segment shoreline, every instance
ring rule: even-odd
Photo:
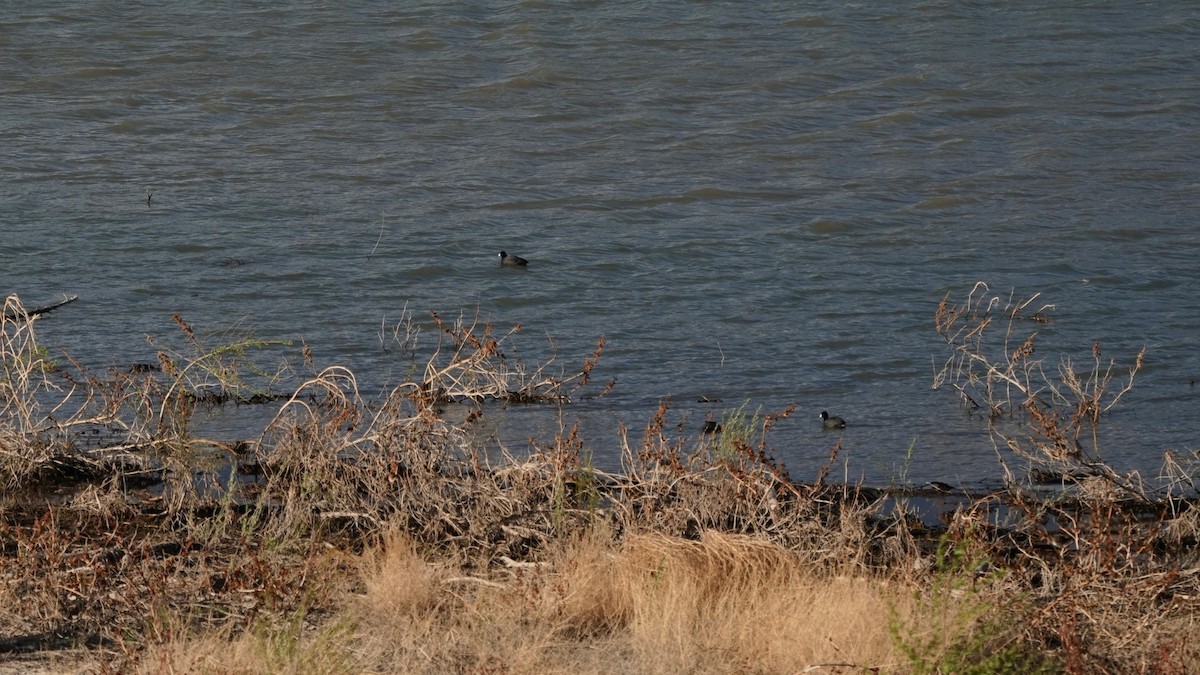
[[[320,369],[289,396],[268,395],[245,379],[253,337],[211,346],[175,316],[191,352],[160,350],[158,367],[100,375],[48,362],[16,297],[9,296],[0,337],[7,407],[0,423],[0,466],[6,490],[0,504],[0,662],[32,653],[53,660],[62,646],[99,671],[606,672],[615,654],[635,672],[755,670],[761,672],[894,670],[912,672],[1140,672],[1165,662],[1183,672],[1200,669],[1200,627],[1191,621],[1200,598],[1200,569],[1192,565],[1200,524],[1185,458],[1168,458],[1176,482],[1158,490],[1073,452],[1059,411],[1026,398],[1021,413],[1044,423],[1042,437],[1009,441],[1057,486],[1018,482],[1002,463],[999,490],[976,494],[941,484],[876,488],[828,482],[840,445],[811,482],[795,481],[769,451],[770,429],[794,409],[762,414],[727,410],[720,433],[683,437],[672,431],[665,401],[641,430],[621,429],[621,472],[597,470],[568,415],[557,435],[524,456],[487,457],[471,432],[483,411],[450,422],[439,412],[453,398],[569,406],[570,396],[588,384],[604,340],[573,375],[548,376],[544,367],[516,367],[503,356],[504,334],[481,322],[440,323],[443,338],[419,380],[398,385],[382,402],[363,401],[354,374],[340,365]],[[220,442],[197,437],[190,426],[198,407],[244,400],[279,405],[256,441]],[[954,319],[969,313],[942,306],[938,327],[955,335]],[[859,600],[849,605],[829,587],[846,587]],[[993,410],[1013,403],[973,392]],[[80,444],[102,425],[113,438]],[[1008,369],[1036,366],[1005,355]]]

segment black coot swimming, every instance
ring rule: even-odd
[[[525,259],[518,256],[510,256],[504,251],[499,252],[500,264],[503,266],[519,266],[523,267],[528,265],[528,261]]]
[[[823,429],[843,429],[847,426],[846,422],[843,418],[835,416],[830,416],[827,411],[821,411],[820,416],[822,423]]]

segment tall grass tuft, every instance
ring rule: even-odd
[[[885,607],[909,602],[884,581],[870,578],[814,575],[797,555],[764,539],[711,532],[694,542],[652,533],[614,538],[614,531],[598,526],[556,543],[540,565],[512,569],[502,576],[476,577],[423,556],[410,540],[390,538],[384,547],[368,556],[365,573],[367,591],[359,610],[367,650],[396,672],[496,671],[541,672],[794,672],[813,667],[852,668],[857,664],[900,663],[887,631]]]

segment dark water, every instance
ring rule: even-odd
[[[611,397],[572,405],[598,465],[615,462],[618,419],[639,428],[665,395],[674,400],[673,422],[696,434],[707,412],[799,407],[773,430],[772,446],[799,479],[813,476],[838,436],[821,431],[816,414],[824,408],[849,419],[840,460],[851,479],[969,482],[996,476],[996,459],[984,427],[929,383],[945,352],[931,318],[946,291],[964,295],[976,280],[1055,304],[1056,323],[1043,327],[1039,353],[1053,370],[1061,356],[1086,361],[1095,340],[1126,364],[1143,344],[1149,352],[1138,385],[1103,426],[1102,451],[1113,463],[1154,474],[1163,451],[1195,448],[1200,419],[1198,323],[1200,164],[1200,8],[1105,2],[751,3],[374,3],[359,11],[323,4],[13,2],[0,23],[0,289],[36,306],[76,292],[82,299],[39,324],[41,338],[98,367],[154,360],[145,335],[174,338],[173,311],[203,330],[239,325],[265,338],[303,340],[321,364],[346,363],[369,393],[401,379],[410,362],[382,351],[378,328],[408,307],[425,327],[423,350],[433,347],[428,309],[449,317],[479,311],[502,327],[520,323],[519,352],[530,359],[545,355],[551,335],[563,366],[581,362],[602,333],[609,341],[596,379],[619,379]],[[499,441],[514,449],[551,436],[552,414],[517,408],[491,411]],[[526,272],[497,267],[500,248],[532,260]]]

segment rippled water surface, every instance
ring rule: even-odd
[[[0,289],[36,306],[76,292],[82,299],[39,323],[40,337],[98,368],[155,360],[145,335],[172,339],[174,311],[204,330],[239,325],[262,337],[304,340],[321,364],[350,364],[368,393],[399,381],[410,363],[382,350],[378,330],[408,307],[425,326],[424,350],[433,346],[428,310],[450,317],[477,311],[504,327],[521,324],[516,346],[530,360],[546,354],[550,335],[563,365],[579,364],[603,334],[608,341],[596,379],[619,381],[610,397],[571,405],[598,465],[616,462],[618,420],[639,429],[664,397],[672,397],[671,422],[696,435],[706,414],[738,408],[798,411],[772,429],[771,444],[798,479],[813,476],[839,436],[821,431],[816,415],[825,408],[850,420],[839,459],[852,479],[971,482],[996,475],[995,455],[982,422],[965,415],[950,392],[930,390],[935,363],[947,355],[933,327],[934,310],[947,291],[963,296],[976,280],[1055,304],[1055,322],[1042,327],[1039,356],[1088,360],[1094,340],[1125,365],[1144,344],[1148,361],[1135,389],[1103,425],[1102,452],[1117,464],[1154,472],[1163,451],[1195,448],[1200,425],[1197,207],[1200,203],[1200,9],[1114,2],[687,3],[373,3],[359,12],[324,3],[90,3],[16,2],[0,21]],[[535,408],[492,410],[498,441],[513,449],[552,438],[553,415]],[[528,271],[499,268],[500,249],[531,259]]]

